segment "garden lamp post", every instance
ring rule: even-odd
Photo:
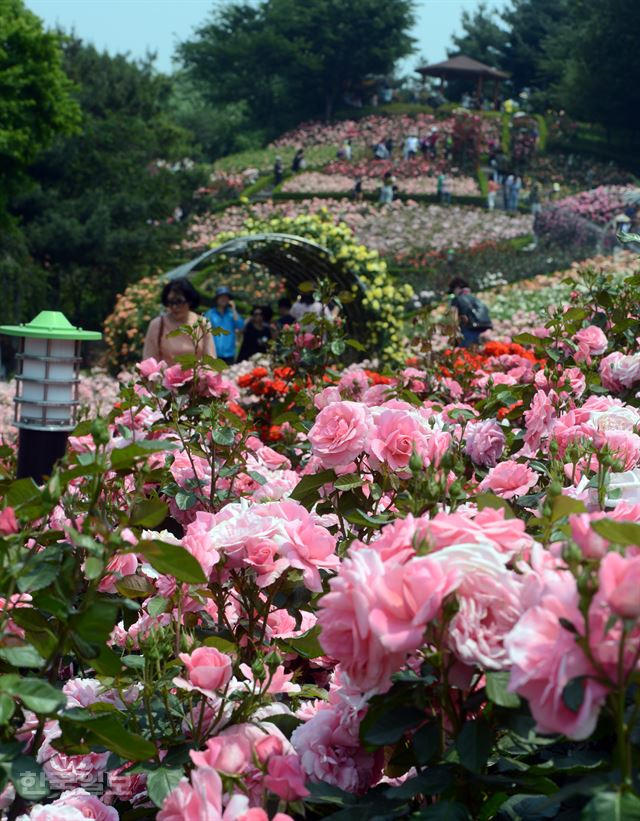
[[[20,338],[17,357],[16,390],[14,412],[14,425],[19,429],[17,478],[31,477],[40,484],[44,476],[49,475],[57,459],[64,455],[68,433],[75,427],[78,404],[78,390],[81,341],[86,340],[99,340],[101,336],[100,332],[86,331],[73,327],[62,313],[53,311],[41,311],[30,323],[14,326],[0,326],[0,333]]]

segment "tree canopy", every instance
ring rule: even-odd
[[[112,57],[74,39],[68,39],[64,47],[64,68],[75,83],[75,96],[82,110],[82,128],[78,133],[60,138],[30,165],[31,184],[10,200],[11,212],[20,223],[30,256],[46,272],[47,304],[64,310],[69,317],[88,326],[98,326],[113,306],[113,298],[131,281],[157,266],[163,266],[184,234],[184,221],[173,217],[177,208],[186,216],[191,206],[193,191],[203,182],[199,172],[183,161],[192,152],[191,137],[165,114],[171,85],[166,77],[156,74],[149,62],[134,62],[123,56]]]
[[[72,85],[62,66],[61,38],[54,33],[44,31],[40,19],[25,8],[21,0],[0,0],[0,211],[3,206],[3,198],[17,187],[27,167],[58,134],[72,132],[79,124],[80,112],[78,104],[71,96]]]
[[[385,75],[392,71],[396,61],[412,52],[413,41],[409,34],[414,18],[412,0],[389,0],[383,4],[375,0],[311,0],[301,3],[296,0],[264,0],[256,6],[241,2],[229,4],[215,11],[209,21],[197,31],[195,37],[179,46],[178,53],[187,72],[208,100],[216,106],[246,100],[251,120],[272,132],[295,124],[305,117],[331,116],[344,91],[356,89],[370,75]]]

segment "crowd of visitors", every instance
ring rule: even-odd
[[[270,341],[277,338],[284,329],[301,321],[309,313],[334,322],[338,312],[335,306],[326,306],[315,299],[313,293],[301,293],[295,302],[283,295],[278,301],[276,318],[270,305],[254,305],[246,321],[239,315],[229,288],[221,285],[216,291],[214,305],[202,315],[195,312],[201,300],[199,294],[188,279],[182,278],[167,283],[162,290],[161,299],[164,311],[149,323],[144,343],[143,360],[152,357],[158,361],[163,360],[171,366],[177,363],[180,357],[192,355],[217,357],[229,365],[246,360],[259,353],[266,353]],[[184,332],[175,334],[181,327]]]

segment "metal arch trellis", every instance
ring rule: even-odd
[[[339,290],[351,292],[354,283],[357,287],[354,301],[344,305],[343,315],[351,333],[358,336],[366,336],[366,326],[369,316],[362,302],[366,289],[360,277],[333,259],[330,251],[321,245],[302,237],[280,233],[260,233],[236,237],[214,248],[208,249],[192,260],[173,269],[164,275],[169,280],[190,276],[202,263],[216,257],[233,257],[263,265],[274,274],[283,278],[291,290],[297,290],[301,283],[326,276],[335,283]]]

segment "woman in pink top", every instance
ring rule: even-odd
[[[177,279],[166,284],[163,289],[161,299],[166,311],[151,321],[146,334],[143,352],[143,360],[152,357],[158,361],[163,360],[170,366],[176,364],[176,357],[195,354],[199,356],[207,355],[212,357],[216,356],[214,341],[210,332],[200,337],[197,347],[189,335],[182,333],[175,336],[168,336],[172,332],[185,325],[207,322],[204,317],[194,312],[199,303],[199,294],[187,279]]]

